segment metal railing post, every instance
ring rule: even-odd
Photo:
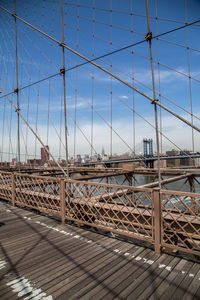
[[[15,175],[13,172],[11,175],[11,198],[13,208],[15,205],[15,193],[16,195],[15,186]]]
[[[190,191],[191,193],[195,193],[194,177],[194,176],[195,175],[192,175],[188,177],[188,181],[190,186]],[[195,203],[196,205],[195,201],[195,198],[193,197],[191,197],[191,201],[190,206],[192,211],[195,211]]]
[[[65,182],[62,178],[60,181],[60,199],[61,215],[61,222],[63,226],[65,223],[65,206],[66,208],[65,201],[66,192],[65,189]]]
[[[161,225],[162,227],[161,220],[161,197],[160,190],[159,188],[155,188],[153,191],[153,195],[154,213],[154,230],[155,248],[154,248],[156,253],[159,254],[161,254]]]

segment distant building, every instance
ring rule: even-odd
[[[39,166],[41,165],[41,159],[28,159],[27,162],[28,165]]]
[[[49,146],[48,145],[44,146],[46,147],[46,150],[43,146],[41,149],[41,165],[43,165],[48,162],[50,158],[49,154],[48,150],[49,152]]]
[[[172,158],[173,159],[168,159],[167,161],[167,165],[168,167],[172,166],[179,167],[180,165],[180,159],[176,159]],[[166,155],[168,156],[172,156],[179,155],[179,151],[173,149],[169,151],[166,151]]]

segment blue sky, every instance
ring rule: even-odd
[[[136,149],[137,153],[141,151],[141,142],[144,137],[155,139],[155,131],[147,122],[154,126],[154,110],[150,102],[129,88],[93,66],[88,64],[66,73],[69,144],[69,155],[91,153],[91,147],[89,142],[93,141],[93,146],[98,153],[104,147],[107,153],[122,153]],[[108,1],[92,0],[63,1],[65,44],[91,59],[109,52],[142,40],[147,32],[146,10],[145,1],[117,0]],[[200,43],[199,39],[200,23],[196,25],[162,36],[159,40],[153,39],[152,45],[157,96],[163,104],[190,121],[192,117],[186,111],[192,111],[200,119],[199,97],[200,81]],[[62,100],[63,96],[62,77],[59,75],[51,79],[19,92],[21,112],[31,125],[38,133],[44,142],[49,144],[51,151],[56,157],[60,156],[64,158],[64,147],[60,141],[59,134],[64,144],[64,122]],[[55,43],[25,25],[17,20],[19,79],[19,87],[23,87],[42,78],[59,72],[62,67],[62,48]],[[97,61],[98,64],[130,83],[147,95],[152,96],[152,84],[148,42],[139,45],[109,56]],[[178,27],[187,22],[192,22],[199,19],[200,1],[195,0],[187,1],[177,1],[151,0],[149,4],[151,29],[153,36]],[[17,14],[24,19],[53,37],[61,41],[60,1],[17,1]],[[14,18],[1,10],[0,19],[1,24],[0,29],[1,44],[0,49],[1,65],[0,72],[1,86],[8,93],[15,89],[16,84],[15,73],[15,59]],[[0,132],[1,152],[11,152],[10,156],[2,155],[1,159],[10,159],[16,151],[16,113],[10,107],[7,101],[1,101],[0,117],[1,127]],[[186,148],[192,149],[191,129],[162,110],[162,129],[164,134],[182,149]],[[40,154],[40,144],[21,121],[21,152],[34,156]],[[85,61],[65,49],[65,65],[67,69]],[[163,151],[176,147],[163,137],[162,143]],[[13,3],[3,0],[0,4],[13,12]],[[199,150],[199,134],[195,134],[195,150]],[[148,121],[146,122],[132,111],[133,101],[136,112]],[[194,117],[194,124],[200,127],[200,121]],[[182,110],[173,104],[172,101],[186,110]],[[12,95],[11,99],[16,103],[16,95]],[[132,124],[135,118],[135,130]],[[113,127],[111,144],[111,126]],[[95,110],[92,114],[92,104]],[[188,78],[190,72],[191,79]]]

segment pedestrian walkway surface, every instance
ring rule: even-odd
[[[131,243],[73,226],[67,224],[63,226],[56,220],[21,208],[13,207],[2,201],[0,205],[0,299],[30,299],[34,300],[45,299],[57,299],[61,300],[76,299],[157,299],[200,299],[200,263],[167,254],[157,255],[151,250]]]

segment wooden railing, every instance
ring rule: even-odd
[[[200,256],[200,194],[166,190],[161,190],[158,188],[147,188],[106,184],[73,180],[68,180],[51,177],[42,176],[26,175],[18,173],[0,172],[0,198],[11,202],[13,206],[17,205],[40,211],[50,215],[54,215],[61,218],[63,224],[69,220],[81,225],[87,225],[148,242],[154,246],[156,252],[160,253],[162,249],[170,248],[174,250],[179,250],[195,254]]]

